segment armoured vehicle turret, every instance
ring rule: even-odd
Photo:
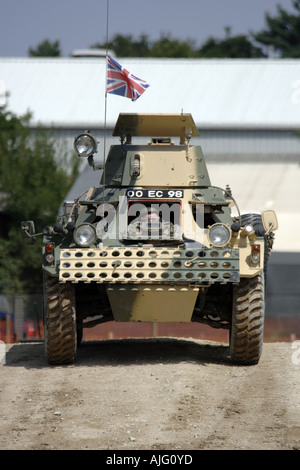
[[[46,352],[50,364],[73,363],[84,327],[113,320],[117,322],[198,322],[229,330],[229,347],[233,362],[241,364],[256,364],[261,356],[263,340],[266,268],[277,224],[276,214],[272,211],[241,215],[239,208],[228,187],[223,188],[212,185],[203,154],[200,146],[191,144],[191,139],[199,133],[190,114],[120,114],[113,132],[121,141],[111,146],[104,165],[99,165],[93,160],[97,150],[96,138],[88,131],[74,138],[74,147],[80,158],[86,157],[93,170],[102,169],[100,186],[88,188],[75,201],[63,203],[63,214],[54,226],[43,228],[44,318]],[[34,222],[24,220],[22,227],[24,242],[31,243],[36,238]],[[145,137],[146,144],[133,143],[139,137]]]

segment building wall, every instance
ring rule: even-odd
[[[266,313],[267,317],[287,317],[300,316],[300,253],[286,253],[274,252],[271,255],[267,270],[267,280]]]
[[[275,161],[300,161],[300,125],[299,132],[291,130],[213,130],[203,130],[199,129],[199,137],[191,139],[191,145],[201,145],[204,155],[208,160],[221,161],[227,160],[242,161],[252,161],[256,159]],[[58,129],[57,133],[59,137],[70,150],[72,150],[74,137],[87,129],[74,128],[70,129]],[[103,155],[104,135],[103,129],[99,128],[89,129],[96,136],[99,141],[99,146],[98,153]],[[110,145],[120,142],[117,137],[112,137],[112,129],[108,128],[106,132],[106,154]],[[134,138],[133,142],[148,142],[149,138]],[[177,143],[175,137],[173,142]]]
[[[206,158],[217,160],[227,158],[225,159],[244,161],[252,161],[256,158],[273,161],[300,161],[300,133],[296,131],[286,130],[213,130],[203,130],[199,129],[200,136],[199,140]]]

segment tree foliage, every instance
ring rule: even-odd
[[[30,115],[19,117],[0,108],[0,253],[0,293],[9,294],[27,292],[34,293],[41,287],[41,237],[37,238],[37,244],[29,247],[22,244],[20,224],[22,220],[34,220],[39,231],[46,225],[51,224],[56,220],[58,209],[77,175],[77,160],[68,172],[57,160],[55,138],[43,129],[39,129],[32,132],[29,126]]]
[[[238,35],[233,37],[228,37],[224,39],[220,40],[214,38],[210,38],[201,46],[197,52],[197,57],[210,58],[260,58],[265,56],[261,48],[254,46],[248,38],[244,35]]]
[[[195,57],[195,52],[193,48],[193,42],[188,40],[186,41],[182,41],[173,38],[168,34],[161,35],[159,39],[155,41],[150,41],[148,35],[141,35],[139,38],[135,39],[130,35],[124,35],[116,34],[108,44],[108,49],[113,50],[117,57],[170,57],[174,58],[191,57]],[[106,44],[102,43],[98,43],[91,46],[93,48],[105,48]]]
[[[181,41],[172,37],[168,34],[161,35],[158,40],[151,42],[145,34],[136,40],[130,35],[124,36],[117,34],[108,44],[109,49],[113,50],[117,57],[157,57],[180,58],[255,58],[264,56],[262,49],[252,44],[249,38],[244,35],[229,37],[229,34],[226,38],[218,40],[212,37],[207,40],[200,48],[196,48],[195,41],[189,40]],[[105,44],[95,44],[91,48],[106,48]]]
[[[151,50],[151,56],[154,57],[184,58],[190,58],[195,56],[194,43],[190,40],[182,41],[172,38],[170,35],[166,34],[160,37],[160,38],[152,43]]]
[[[60,44],[59,40],[54,41],[52,42],[47,39],[45,39],[34,48],[30,47],[28,51],[28,55],[32,57],[57,57],[61,56],[61,51]]]
[[[108,48],[114,51],[117,56],[130,57],[149,57],[150,53],[150,46],[148,38],[146,35],[141,35],[138,39],[134,39],[131,35],[126,35],[116,34],[108,44]],[[98,48],[102,49],[106,48],[106,43],[97,43],[93,45],[92,44],[91,48]]]
[[[296,13],[289,13],[279,5],[277,5],[277,15],[273,17],[267,13],[265,19],[267,25],[265,30],[253,35],[254,39],[261,44],[274,49],[281,58],[300,58],[300,0],[293,0],[292,3]]]
[[[152,41],[144,33],[135,39],[131,34],[125,35],[117,34],[107,43],[96,43],[90,47],[104,49],[108,47],[118,57],[142,57],[183,58],[259,58],[266,57],[273,48],[277,56],[284,58],[290,57],[295,58],[300,57],[300,0],[291,0],[291,4],[295,11],[290,13],[277,4],[277,14],[273,16],[267,13],[265,17],[266,28],[257,33],[241,34],[230,36],[230,27],[225,27],[226,37],[219,39],[210,36],[201,46],[196,46],[196,40],[189,39],[181,40],[174,38],[169,34],[162,34],[159,39]],[[29,47],[28,54],[32,57],[56,57],[61,56],[60,42],[57,40],[52,42],[46,38],[34,48]]]
[[[289,13],[279,5],[277,7],[277,14],[273,17],[267,13],[265,17],[266,24],[266,28],[260,32],[256,33],[251,32],[247,35],[241,34],[231,36],[229,27],[224,28],[226,33],[224,38],[218,39],[210,36],[202,45],[197,46],[195,40],[189,40],[182,41],[172,37],[168,34],[164,34],[157,40],[151,42],[147,35],[142,35],[138,38],[134,38],[130,35],[122,36],[124,35],[116,34],[108,44],[109,49],[113,50],[117,57],[158,57],[181,58],[260,58],[268,56],[268,48],[274,48],[279,57],[300,57],[300,0],[292,0],[292,5],[295,11],[294,13]],[[105,48],[107,44],[99,43],[91,46],[93,48]]]

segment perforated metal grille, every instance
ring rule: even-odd
[[[239,258],[238,250],[222,249],[199,249],[195,250],[172,248],[133,248],[115,247],[117,248],[93,249],[67,249],[61,250],[60,261],[60,282],[77,282],[81,281],[88,282],[95,281],[99,283],[165,283],[202,284],[218,282],[239,282]]]

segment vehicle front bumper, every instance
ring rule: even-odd
[[[107,247],[99,249],[91,248],[62,249],[60,253],[59,282],[86,283],[95,282],[103,284],[111,283],[130,284],[164,284],[207,285],[215,283],[236,283],[240,281],[239,262],[239,249],[209,248],[187,249],[167,246],[163,247],[138,247]]]

